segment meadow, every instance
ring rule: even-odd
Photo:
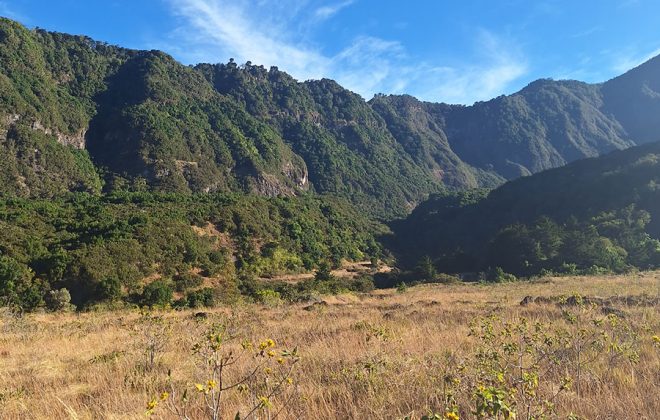
[[[660,411],[660,271],[613,276],[555,277],[501,284],[437,284],[322,297],[313,302],[267,306],[251,303],[200,311],[126,309],[106,312],[13,314],[5,311],[0,319],[0,419],[124,419],[163,418],[347,419],[570,418],[654,419]]]

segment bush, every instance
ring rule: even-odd
[[[494,267],[496,269],[490,270],[487,276],[487,280],[490,282],[500,283],[507,282],[517,281],[516,276],[512,274],[504,272],[504,270],[500,267]]]
[[[188,307],[192,308],[207,307],[211,307],[215,306],[217,298],[215,289],[211,288],[204,288],[196,291],[188,292],[186,296],[186,303]]]
[[[315,274],[315,278],[313,278],[317,281],[329,281],[333,279],[333,277],[331,273],[330,265],[326,262],[321,262],[323,263],[320,263],[318,268]]]
[[[115,301],[120,299],[122,297],[121,282],[116,278],[111,277],[105,279],[100,282],[98,288],[98,292],[99,300]]]
[[[276,306],[282,304],[281,294],[278,292],[271,289],[263,289],[256,292],[255,297],[258,302],[268,306]]]
[[[177,274],[173,277],[175,288],[177,292],[183,292],[189,289],[194,288],[200,286],[203,282],[202,277],[197,274],[189,272],[185,272]]]
[[[173,290],[170,283],[162,280],[157,280],[145,286],[142,295],[141,304],[148,306],[166,306],[170,304],[173,296]]]
[[[66,288],[62,288],[58,290],[52,290],[48,293],[46,301],[47,308],[52,311],[66,311],[75,309],[75,306],[71,304],[71,296],[69,292]]]

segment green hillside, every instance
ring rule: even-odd
[[[597,86],[573,81],[539,80],[518,93],[469,106],[423,103],[409,96],[377,96],[369,102],[330,80],[300,82],[274,67],[268,70],[250,63],[184,66],[162,52],[127,50],[83,37],[28,29],[13,21],[0,18],[0,147],[7,158],[0,165],[1,194],[25,197],[54,197],[66,192],[152,191],[185,193],[234,192],[274,196],[292,196],[310,192],[341,195],[370,214],[385,219],[404,215],[432,193],[471,188],[492,188],[514,178],[655,139],[659,109],[660,59],[655,59],[612,81]]]
[[[660,261],[660,143],[651,143],[599,157],[580,161],[510,182],[491,192],[478,191],[437,196],[419,206],[407,219],[393,223],[394,237],[387,239],[403,261],[411,267],[428,255],[439,270],[449,272],[484,271],[498,267],[517,275],[539,274],[542,270],[567,271],[598,269],[620,271],[630,267],[646,268],[657,267]]]
[[[152,282],[167,290],[179,292],[183,296],[193,295],[202,288],[211,288],[216,299],[230,301],[236,298],[238,289],[256,277],[308,271],[328,263],[338,265],[341,260],[359,260],[379,256],[382,250],[373,237],[384,227],[369,221],[344,200],[332,197],[270,198],[251,196],[211,194],[195,195],[140,193],[119,193],[101,197],[78,193],[55,200],[15,199],[0,199],[0,295],[1,303],[12,303],[28,309],[43,305],[51,290],[68,289],[74,303],[81,308],[100,302],[126,301],[143,304]]]

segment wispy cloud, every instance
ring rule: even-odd
[[[617,53],[613,59],[612,69],[619,73],[623,73],[638,66],[651,59],[659,55],[660,55],[660,48],[657,48],[650,52],[630,51],[622,53]]]
[[[300,36],[301,27],[312,21],[318,25],[352,4],[354,0],[322,4],[309,0],[256,0],[241,2],[226,0],[168,0],[172,9],[182,20],[181,26],[172,37],[177,43],[169,49],[188,62],[207,61],[214,62],[225,61],[231,56],[239,62],[249,61],[266,66],[277,66],[301,80],[324,78],[333,78],[346,87],[368,98],[377,93],[411,93],[423,99],[462,103],[469,103],[501,94],[514,81],[524,75],[527,69],[526,61],[516,46],[485,30],[476,31],[475,60],[442,67],[409,56],[404,45],[395,40],[388,40],[366,35],[356,36],[336,53],[328,54],[324,48]]]
[[[0,1],[0,16],[12,19],[21,21],[25,23],[26,20],[24,16],[23,16],[17,12],[12,8],[10,6],[6,1]]]
[[[320,7],[315,10],[314,15],[317,18],[323,20],[327,19],[337,14],[338,12],[354,3],[354,0],[347,0],[342,2],[329,5],[325,5]]]
[[[489,99],[503,93],[510,84],[525,75],[528,71],[528,63],[521,51],[514,45],[485,30],[480,30],[476,42],[476,50],[480,53],[474,63],[462,63],[456,66],[431,69],[432,79],[435,85],[428,86],[433,97],[441,99],[446,102],[470,103],[479,100]]]
[[[586,37],[603,30],[603,27],[599,25],[600,26],[594,26],[590,28],[584,30],[570,35],[570,38],[581,38]]]

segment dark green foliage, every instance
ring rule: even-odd
[[[658,187],[660,168],[660,143],[653,143],[597,158],[578,162],[508,183],[487,195],[466,193],[437,196],[419,206],[408,219],[393,223],[394,237],[386,239],[391,248],[395,249],[405,264],[412,267],[424,254],[431,255],[438,269],[445,272],[465,272],[488,271],[490,267],[497,267],[506,273],[527,276],[549,271],[573,273],[580,271],[622,271],[630,267],[645,269],[660,266],[660,191]]]
[[[16,199],[0,199],[0,290],[0,296],[8,303],[31,309],[42,304],[48,290],[66,288],[71,292],[71,302],[81,309],[100,301],[131,300],[151,278],[172,278],[172,289],[183,292],[198,288],[206,276],[218,284],[216,300],[226,302],[236,300],[236,276],[253,276],[280,270],[284,273],[302,271],[304,260],[311,270],[323,262],[346,259],[351,260],[367,258],[382,253],[373,236],[383,232],[384,226],[369,221],[342,199],[331,197],[270,198],[219,194],[191,195],[123,192],[99,197],[81,193],[54,200]]]
[[[98,287],[98,296],[99,300],[103,300],[114,301],[119,300],[122,296],[121,283],[119,279],[112,277],[101,280]]]
[[[421,259],[417,265],[416,269],[416,273],[420,280],[427,281],[432,280],[437,276],[437,271],[432,259],[427,255]]]
[[[161,280],[157,280],[146,285],[143,290],[140,303],[143,305],[152,307],[155,306],[166,306],[171,303],[173,295],[173,287],[169,282]]]
[[[200,286],[203,282],[203,278],[197,274],[188,272],[184,272],[174,276],[173,279],[175,286],[176,292],[183,292],[189,289],[194,288]]]
[[[0,257],[0,297],[5,302],[0,302],[5,305],[14,306],[27,311],[34,309],[42,304],[45,291],[45,285],[34,278],[32,272],[25,266],[12,258],[4,255]]]
[[[323,261],[319,266],[315,274],[314,280],[318,282],[329,281],[333,280],[333,278],[329,264],[327,262]]]
[[[198,290],[186,293],[186,305],[191,308],[212,307],[216,305],[217,301],[217,291],[212,288],[205,288]]]
[[[430,194],[449,189],[493,187],[513,178],[560,165],[573,160],[656,139],[658,99],[658,60],[654,60],[612,81],[597,86],[573,81],[538,80],[516,94],[469,106],[423,103],[406,96],[378,96],[368,102],[330,80],[299,82],[276,68],[230,64],[184,66],[160,51],[135,51],[100,43],[84,37],[27,29],[14,21],[0,19],[0,149],[7,158],[0,165],[0,193],[31,197],[53,197],[68,191],[157,191],[182,193],[247,192],[270,196],[298,195],[308,191],[340,195],[370,214],[383,219],[402,216]]]

